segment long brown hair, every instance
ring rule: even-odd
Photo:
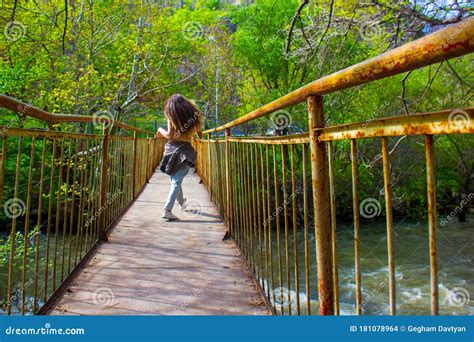
[[[165,116],[169,119],[172,126],[177,134],[182,134],[201,125],[202,114],[195,105],[184,96],[180,94],[174,94],[166,100],[165,104],[164,111]]]

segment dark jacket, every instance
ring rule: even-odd
[[[189,142],[181,141],[173,141],[169,140],[166,144],[163,158],[161,162],[160,169],[163,172],[169,175],[172,175],[184,164],[190,167],[194,167],[195,165],[197,155],[191,144]]]

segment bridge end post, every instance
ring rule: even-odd
[[[150,166],[150,152],[151,140],[147,134],[146,155],[146,160],[145,173],[145,177],[146,183],[149,183],[151,175],[150,172],[151,167]]]
[[[101,182],[100,209],[100,216],[98,236],[99,240],[104,242],[108,241],[106,233],[106,218],[105,216],[106,212],[107,190],[107,184],[108,162],[108,151],[110,135],[108,130],[104,128],[104,134],[102,150],[102,159]]]
[[[132,198],[135,198],[136,194],[136,173],[137,157],[137,142],[138,144],[137,134],[135,130],[133,133],[133,156],[132,175]]]
[[[208,161],[207,170],[208,177],[207,182],[208,189],[209,189],[210,198],[211,202],[213,198],[212,182],[212,178],[211,159],[211,135],[209,132],[207,138],[208,149],[207,154],[208,154],[207,161]]]
[[[327,188],[328,180],[328,170],[326,146],[324,142],[319,141],[319,134],[315,129],[325,127],[322,96],[309,96],[307,99],[310,141],[312,180],[315,234],[318,281],[318,291],[321,315],[334,315],[334,287],[332,273],[332,243],[330,219],[330,205]]]
[[[230,179],[230,143],[229,138],[231,134],[230,129],[226,127],[225,132],[225,137],[226,141],[225,144],[226,148],[225,153],[225,163],[226,185],[226,216],[227,230],[224,239],[231,237],[231,195],[230,190],[231,192]]]

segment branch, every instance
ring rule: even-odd
[[[431,86],[434,81],[442,66],[444,61],[440,63],[439,63],[437,68],[432,78],[431,75],[431,66],[429,66],[429,70],[430,72],[428,76],[428,81],[423,91],[423,93],[421,97],[417,102],[418,102],[417,111],[419,111],[421,107],[422,101],[424,100],[425,96],[428,92],[430,90]]]
[[[334,0],[331,0],[330,6],[329,15],[328,21],[324,32],[319,41],[314,51],[315,51],[308,60],[309,61],[313,59],[316,54],[323,41],[329,30],[332,22],[333,9],[334,5]]]
[[[68,0],[64,0],[65,4],[65,17],[63,33],[62,38],[62,46],[63,54],[65,54],[65,39],[67,31],[68,13]]]
[[[402,85],[401,99],[403,104],[404,110],[406,115],[409,115],[409,112],[408,105],[405,99],[405,94],[406,90],[405,85],[406,85],[406,81],[411,73],[413,71],[408,71],[401,81]]]
[[[333,9],[334,5],[334,0],[331,0],[330,7],[328,22],[326,26],[325,30],[316,48],[316,50],[318,50],[322,42],[329,30],[332,22]]]
[[[304,38],[307,43],[309,47],[311,52],[313,53],[313,48],[311,43],[307,37],[305,32],[303,23],[300,17],[300,25],[302,33],[303,38]]]
[[[290,27],[288,31],[285,50],[285,55],[287,55],[288,54],[290,49],[292,36],[294,28],[296,21],[300,16],[303,9],[309,2],[309,0],[302,0],[295,14],[292,19]]]
[[[454,147],[458,154],[461,161],[457,164],[460,165],[462,164],[461,168],[463,169],[463,175],[465,175],[468,171],[469,169],[467,164],[465,160],[465,157],[461,149],[452,136],[448,135],[446,135],[446,136],[450,142]]]
[[[391,155],[395,150],[401,142],[403,140],[408,136],[406,135],[404,135],[396,142],[394,146],[388,153],[388,155]],[[373,167],[377,161],[378,161],[383,158],[381,154],[378,154],[374,160],[369,164],[369,167]]]
[[[16,11],[18,3],[18,0],[15,0],[14,3],[11,19],[11,22],[14,22],[15,20]]]
[[[161,59],[160,63],[157,68],[155,68],[148,78],[145,79],[138,87],[138,91],[139,91],[144,88],[144,87],[149,81],[155,77],[155,76],[162,68],[166,59],[167,59],[169,52],[169,45],[166,45],[165,49],[165,53],[163,58]]]
[[[448,60],[446,60],[446,62],[448,66],[453,74],[459,81],[459,82],[468,86],[471,85],[459,76],[459,75]]]
[[[201,65],[198,69],[188,76],[176,82],[163,86],[156,87],[148,90],[140,94],[136,93],[131,97],[127,99],[124,103],[120,108],[121,111],[135,101],[153,92],[171,87],[181,84],[187,81],[195,76],[204,68],[205,64]]]

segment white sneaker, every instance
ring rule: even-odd
[[[186,198],[182,201],[184,202],[179,203],[181,210],[185,210],[187,206],[187,200]]]
[[[179,218],[173,214],[170,210],[165,209],[163,214],[162,217],[162,218],[167,220],[169,221],[178,220]]]

